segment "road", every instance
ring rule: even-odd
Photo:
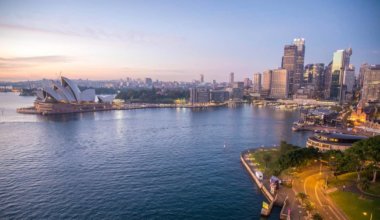
[[[293,189],[297,192],[303,192],[307,195],[309,199],[320,214],[322,215],[323,219],[341,219],[343,220],[348,219],[345,215],[331,200],[326,194],[325,196],[324,188],[326,180],[326,176],[328,176],[329,171],[324,168],[320,171],[319,166],[314,166],[314,167],[298,174],[293,183]]]

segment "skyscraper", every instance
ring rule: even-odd
[[[364,102],[373,101],[380,101],[380,65],[373,65],[363,64],[360,69],[361,75],[363,75],[362,99]]]
[[[230,77],[229,82],[231,86],[234,82],[234,72],[232,72],[230,73]]]
[[[244,82],[243,80],[244,84],[244,88],[250,88],[252,83],[252,81],[248,78],[244,78]]]
[[[288,73],[289,81],[289,86],[288,90],[290,94],[295,94],[298,89],[302,86],[304,70],[305,43],[305,39],[301,38],[295,38],[292,45],[285,45],[284,50],[284,55],[282,58],[282,66],[281,64],[282,69],[286,69]]]
[[[343,84],[345,85],[348,93],[352,93],[353,92],[353,88],[355,83],[355,69],[354,65],[350,64],[348,68],[345,69],[344,74]]]
[[[264,71],[263,74],[262,91],[263,91],[269,94],[269,93],[271,86],[272,74],[272,70],[266,70],[268,71]]]
[[[260,73],[257,73],[253,74],[253,88],[254,92],[260,92],[261,90],[261,75]]]
[[[293,42],[293,44],[297,46],[297,51],[296,64],[295,71],[294,75],[293,80],[294,87],[298,89],[299,88],[302,86],[302,77],[304,70],[304,66],[305,48],[305,39],[303,38],[295,38]]]
[[[324,98],[326,99],[330,99],[331,89],[331,82],[332,62],[331,62],[325,67],[324,74]]]
[[[204,83],[204,75],[202,73],[200,76],[200,82],[203,83]]]
[[[352,50],[353,49],[350,48],[343,50],[337,50],[333,55],[333,59],[331,73],[330,95],[330,98],[334,100],[338,100],[341,102],[343,101],[344,93],[343,81],[344,79],[344,71],[349,68],[350,57],[352,54]]]
[[[304,70],[303,83],[302,83],[305,88],[308,87],[312,86],[315,93],[313,96],[316,96],[316,98],[323,98],[324,82],[324,64],[322,63],[318,63],[314,64],[306,64]],[[318,95],[315,95],[319,93],[322,93]]]
[[[276,70],[272,70],[271,85],[270,93],[270,97],[275,98],[288,98],[288,73],[286,69],[274,69]]]
[[[282,58],[282,66],[281,64],[282,69],[286,69],[288,73],[289,81],[288,89],[290,94],[294,94],[294,90],[295,91],[299,88],[294,87],[294,82],[295,82],[294,78],[296,69],[297,61],[297,49],[298,49],[296,45],[285,45],[284,50],[284,55]]]

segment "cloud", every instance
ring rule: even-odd
[[[91,38],[99,40],[116,41],[127,43],[137,43],[160,44],[175,44],[183,42],[185,38],[171,35],[152,33],[147,33],[139,31],[123,31],[119,30],[115,32],[113,30],[112,32],[97,28],[97,29],[89,27],[76,27],[64,25],[54,26],[48,26],[44,27],[24,25],[23,24],[5,23],[0,22],[0,29],[12,29],[25,31],[38,32],[43,33],[56,34],[68,36],[81,37]]]
[[[37,66],[42,63],[64,63],[69,62],[73,60],[71,57],[65,56],[54,55],[52,56],[42,56],[22,57],[16,57],[6,58],[0,57],[0,70],[12,70],[24,68],[29,68]]]
[[[0,62],[0,70],[8,70],[13,69],[28,68],[36,66],[35,64],[28,64],[20,63],[22,64],[18,63],[6,63]]]
[[[24,57],[20,57],[4,58],[0,57],[0,62],[34,62],[38,63],[45,62],[68,62],[72,60],[72,58],[67,56],[53,55],[51,56],[40,56]]]

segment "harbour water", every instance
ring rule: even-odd
[[[200,110],[190,109],[150,109],[110,111],[53,116],[27,115],[18,114],[14,111],[19,107],[32,105],[34,97],[21,97],[13,93],[0,93],[0,219],[22,219],[26,218],[45,219],[212,219],[258,219],[264,198],[258,190],[242,166],[239,157],[242,150],[263,145],[267,146],[277,144],[281,139],[304,147],[308,133],[292,133],[291,128],[292,122],[297,120],[298,112],[294,112],[245,105],[234,108],[212,108]]]

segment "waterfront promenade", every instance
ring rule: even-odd
[[[198,108],[198,109],[218,107],[226,106],[230,104],[228,101],[223,103],[189,104],[166,104],[144,103],[134,103],[120,104],[106,105],[96,104],[101,107],[81,108],[77,108],[77,110],[63,111],[59,112],[55,111],[49,112],[50,111],[42,112],[38,111],[35,107],[29,107],[17,108],[16,111],[23,114],[39,114],[46,115],[59,114],[74,113],[93,112],[100,111],[123,110],[145,109],[154,108]],[[86,107],[86,103],[82,106]]]
[[[296,198],[296,192],[291,189],[281,185],[279,190],[277,190],[275,194],[270,194],[269,177],[264,174],[263,180],[259,180],[255,175],[256,171],[259,171],[258,167],[255,161],[253,161],[249,154],[262,150],[266,151],[275,149],[277,147],[264,147],[260,148],[250,149],[246,150],[241,153],[240,160],[255,183],[268,201],[269,205],[268,209],[261,208],[261,215],[265,216],[269,216],[274,205],[281,207],[281,210],[279,218],[282,219],[288,219],[288,217],[291,219],[304,219],[305,212],[299,203]]]

